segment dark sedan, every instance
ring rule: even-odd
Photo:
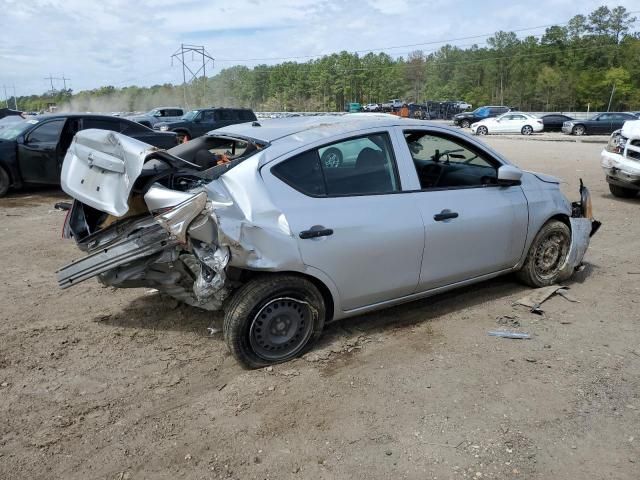
[[[10,187],[20,188],[27,184],[60,185],[60,172],[65,154],[74,136],[78,131],[91,128],[115,131],[160,148],[169,149],[177,144],[176,134],[171,132],[158,132],[132,121],[112,116],[72,114],[60,114],[40,117],[12,124],[0,130],[0,197],[5,195]]]
[[[560,114],[549,114],[539,117],[543,120],[544,131],[562,131],[563,123],[575,120],[573,118],[566,115]]]
[[[562,129],[562,133],[573,135],[604,134],[608,135],[621,128],[627,120],[635,120],[639,119],[630,113],[612,112],[608,112],[595,115],[590,120],[572,120],[564,123]]]

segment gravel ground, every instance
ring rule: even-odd
[[[586,257],[587,267],[567,283],[578,304],[556,296],[545,302],[543,317],[511,304],[530,291],[509,276],[403,306],[332,324],[318,346],[306,357],[269,369],[243,371],[229,354],[220,336],[205,335],[212,315],[144,290],[114,290],[90,281],[63,292],[56,287],[54,271],[81,254],[71,243],[59,239],[64,215],[51,206],[65,196],[54,190],[23,192],[0,200],[0,247],[3,253],[0,277],[0,478],[131,479],[143,478],[332,479],[336,478],[453,479],[475,478],[568,479],[587,478],[638,479],[640,470],[640,263],[640,224],[637,220],[640,200],[622,200],[611,197],[599,166],[600,143],[523,141],[502,137],[486,137],[486,141],[523,167],[566,178],[566,192],[576,199],[579,176],[592,188],[596,216],[604,222]],[[507,326],[528,332],[534,337],[528,341],[488,337],[486,331]]]

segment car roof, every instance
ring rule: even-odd
[[[115,121],[119,121],[124,120],[128,122],[132,122],[124,117],[120,117],[107,114],[81,113],[53,113],[51,114],[44,114],[33,117],[39,121],[51,119],[62,118],[89,118],[112,119]]]
[[[319,140],[368,129],[398,126],[414,127],[435,126],[456,132],[457,129],[437,123],[415,119],[403,118],[395,115],[380,113],[350,113],[341,115],[327,115],[292,117],[269,119],[261,119],[256,122],[248,122],[226,126],[208,133],[242,137],[266,143],[277,143],[287,141],[292,141],[300,145],[304,145]]]

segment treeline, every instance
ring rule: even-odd
[[[161,105],[210,106],[245,106],[264,111],[323,111],[342,110],[346,102],[382,102],[392,98],[402,98],[408,101],[441,100],[463,100],[473,104],[506,104],[530,111],[604,110],[612,99],[611,110],[640,109],[640,33],[633,28],[636,19],[623,7],[609,8],[603,5],[587,16],[577,14],[567,24],[547,28],[543,35],[518,38],[515,32],[498,32],[486,41],[486,46],[474,45],[468,48],[446,45],[433,52],[415,51],[404,57],[394,58],[385,53],[356,54],[343,52],[302,63],[286,62],[275,65],[233,66],[210,78],[194,81],[185,88],[168,84],[142,88],[133,86],[119,89],[111,86],[78,93],[60,100],[70,109],[81,111],[127,111],[144,110]],[[40,110],[51,97],[18,97],[19,108],[26,110]]]

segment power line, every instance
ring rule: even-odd
[[[469,40],[490,37],[496,34],[495,30],[494,32],[476,35],[455,38],[417,43],[391,46],[351,51],[347,53],[362,53],[415,47],[439,44],[445,44],[458,41]],[[332,52],[318,54],[283,57],[270,57],[239,59],[218,59],[217,62],[230,63],[246,63],[262,61],[279,61],[303,59],[309,59],[331,55]],[[518,33],[568,24],[570,20],[556,23],[510,30],[508,33]],[[640,10],[626,12],[631,15],[640,13]]]

